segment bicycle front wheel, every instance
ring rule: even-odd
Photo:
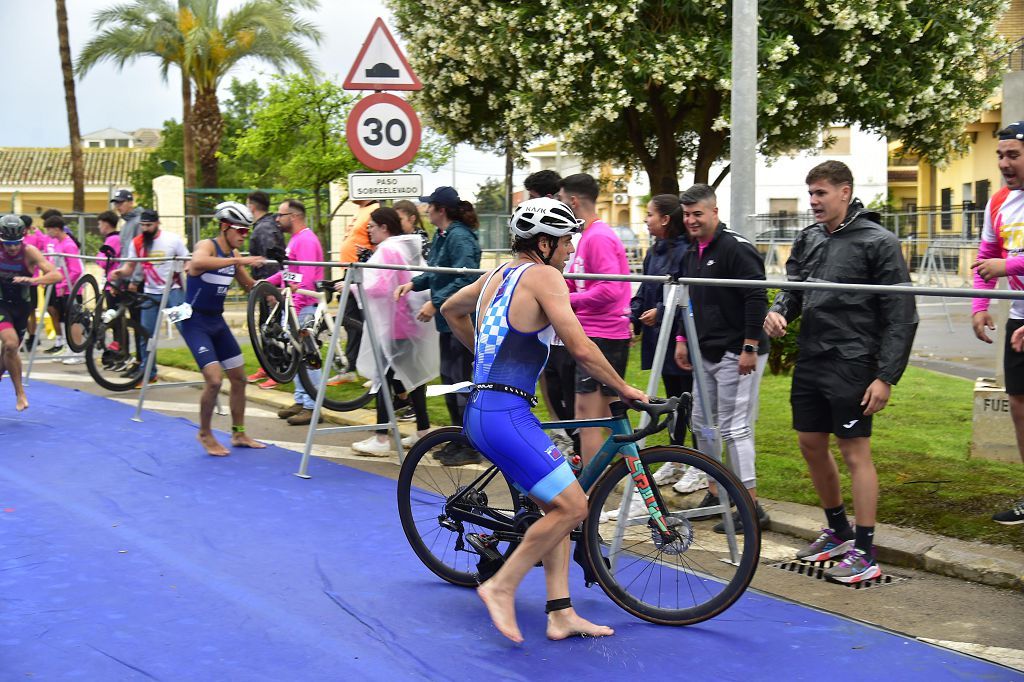
[[[99,305],[100,291],[96,279],[90,274],[85,274],[80,277],[72,288],[68,300],[64,321],[66,342],[71,351],[78,353],[84,350],[96,318],[96,310]]]
[[[294,378],[298,365],[298,356],[291,343],[291,332],[288,328],[290,321],[286,316],[282,322],[282,312],[285,308],[285,299],[280,289],[265,281],[259,281],[251,290],[247,303],[247,320],[248,330],[253,349],[259,363],[268,376],[278,383],[288,383]]]
[[[101,299],[94,313],[95,320],[85,348],[85,362],[88,371],[96,383],[104,389],[117,392],[130,390],[140,383],[144,369],[141,359],[141,352],[147,343],[149,336],[138,321],[132,318],[127,306],[112,305],[108,308],[116,315],[108,322],[103,322],[104,312],[108,310],[107,300]]]
[[[444,466],[434,457],[444,448],[471,448],[467,438],[459,427],[445,427],[434,431],[419,440],[408,452],[402,464],[397,486],[399,516],[406,536],[415,554],[432,572],[452,584],[469,587],[479,585],[478,564],[480,557],[465,538],[468,533],[488,534],[500,523],[512,523],[520,506],[520,495],[497,468],[484,457],[480,463],[461,466]],[[506,558],[519,542],[501,542],[496,550]],[[474,523],[463,520],[466,513],[489,519],[496,523]]]
[[[707,520],[692,520],[687,517],[701,515],[692,509],[704,492],[686,496],[676,494],[670,487],[659,489],[666,505],[665,518],[673,539],[667,540],[655,529],[645,506],[631,501],[627,505],[629,517],[621,537],[616,539],[617,521],[608,520],[606,512],[620,509],[630,477],[625,460],[621,459],[608,469],[595,485],[590,497],[590,507],[584,530],[587,557],[603,590],[617,604],[635,616],[653,623],[668,625],[690,625],[716,616],[733,604],[747,588],[755,573],[760,552],[760,532],[751,498],[734,474],[716,461],[697,451],[682,447],[653,447],[641,451],[640,456],[648,477],[660,466],[671,463],[695,467],[706,475],[709,482],[726,491],[742,525],[736,527],[736,560],[734,564],[726,535],[714,532],[713,527],[724,519],[722,510]]]

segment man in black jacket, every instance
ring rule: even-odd
[[[267,258],[264,264],[252,268],[251,276],[256,280],[266,279],[279,271],[282,267],[279,262],[268,257],[274,250],[283,252],[285,248],[285,240],[281,229],[276,220],[276,214],[269,214],[270,198],[266,193],[258,190],[248,194],[246,204],[255,219],[249,239],[249,255]],[[270,378],[261,366],[257,371],[246,378],[250,382],[259,382],[259,388],[268,389],[277,386],[277,382]],[[265,301],[260,301],[260,307],[264,308],[262,318],[268,314]]]
[[[829,524],[816,541],[796,555],[805,561],[821,561],[842,555],[842,561],[825,572],[826,578],[843,583],[855,583],[881,576],[872,550],[878,493],[877,475],[871,457],[871,416],[884,408],[907,364],[918,321],[914,298],[906,295],[886,295],[848,291],[783,291],[777,296],[764,322],[765,331],[774,338],[785,334],[787,323],[802,316],[799,339],[800,352],[793,376],[791,399],[794,427]],[[885,285],[909,285],[909,274],[896,237],[878,224],[879,215],[865,210],[853,196],[853,177],[847,165],[829,160],[813,168],[806,178],[812,211],[818,222],[798,234],[786,266],[788,280]],[[834,434],[851,475],[857,527],[854,533],[847,518],[840,489],[838,469],[828,449],[830,434]]]
[[[707,453],[711,447],[706,429],[714,423],[719,427],[724,454],[755,502],[759,525],[764,529],[769,518],[756,500],[755,452],[753,426],[757,413],[760,378],[767,361],[768,341],[762,327],[767,308],[766,289],[700,286],[693,286],[690,291],[693,319],[696,326],[706,385],[695,384],[692,421],[699,448]],[[683,221],[691,240],[683,262],[683,274],[689,277],[729,279],[766,280],[763,260],[751,242],[719,222],[715,191],[707,184],[696,184],[682,194]],[[680,328],[675,349],[675,360],[682,369],[692,369],[685,334]],[[718,505],[717,491],[712,485],[699,506]],[[704,415],[701,391],[706,391],[712,414]],[[724,534],[724,523],[719,523],[713,530]],[[739,531],[742,525],[738,514],[733,515]]]

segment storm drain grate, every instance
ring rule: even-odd
[[[825,570],[837,564],[834,559],[820,562],[788,561],[768,564],[769,567],[776,568],[814,579],[826,581],[824,574]],[[895,575],[887,572],[876,578],[863,582],[851,584],[833,583],[839,585],[858,590],[863,588],[878,587],[897,583],[909,580],[908,576]]]

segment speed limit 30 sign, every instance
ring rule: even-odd
[[[368,168],[379,171],[393,171],[409,163],[417,153],[421,142],[421,125],[413,108],[404,100],[394,95],[383,93],[377,93],[367,96],[358,102],[349,116],[346,128],[346,138],[353,155]]]

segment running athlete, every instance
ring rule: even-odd
[[[188,299],[192,314],[181,323],[180,330],[204,377],[205,384],[200,401],[200,426],[197,438],[210,456],[225,456],[231,453],[213,435],[211,427],[212,412],[225,372],[230,382],[230,407],[232,422],[231,445],[235,447],[264,448],[264,444],[252,439],[245,433],[244,420],[246,379],[242,352],[223,317],[224,303],[231,282],[236,279],[246,291],[250,291],[256,282],[242,266],[260,266],[266,260],[261,256],[240,256],[238,251],[249,232],[253,217],[247,207],[237,202],[224,202],[215,207],[215,218],[219,221],[220,233],[217,238],[200,241],[194,248],[191,261],[186,268]]]
[[[1024,187],[1024,121],[1016,121],[998,132],[997,158],[1000,172],[1006,184],[990,198],[984,214],[984,226],[975,264],[974,289],[993,290],[999,277],[1006,277],[1010,288],[1017,291],[1024,290]],[[1011,303],[1005,335],[1003,359],[1006,391],[1020,456],[1024,462],[1024,344],[1024,301],[1016,300]],[[988,310],[990,298],[975,298],[972,305],[972,326],[977,338],[987,343],[993,342],[986,331],[995,331],[995,324]],[[994,514],[991,520],[1004,525],[1024,524],[1024,497],[1008,508]]]
[[[614,389],[624,401],[647,400],[646,394],[626,384],[584,332],[570,305],[568,286],[560,273],[573,249],[571,238],[583,225],[566,205],[556,199],[536,198],[520,204],[509,221],[516,261],[500,266],[450,297],[441,310],[457,339],[475,351],[474,390],[466,406],[464,428],[471,442],[544,510],[544,516],[528,528],[522,542],[497,573],[477,589],[498,631],[516,643],[523,640],[516,620],[514,600],[518,586],[529,569],[542,559],[547,583],[547,637],[555,640],[577,635],[598,636],[613,635],[613,629],[584,620],[572,609],[568,590],[569,533],[587,516],[587,499],[567,462],[531,412],[534,388],[547,359],[551,340],[556,333],[577,363],[594,378]],[[474,328],[473,311],[480,328]]]
[[[29,405],[22,382],[22,369],[17,349],[26,330],[31,307],[30,288],[42,285],[56,284],[64,278],[52,264],[47,261],[36,247],[24,243],[24,223],[17,215],[9,214],[0,218],[0,317],[0,381],[6,371],[10,373],[16,397],[16,409],[23,412]],[[32,276],[38,270],[40,275]]]

